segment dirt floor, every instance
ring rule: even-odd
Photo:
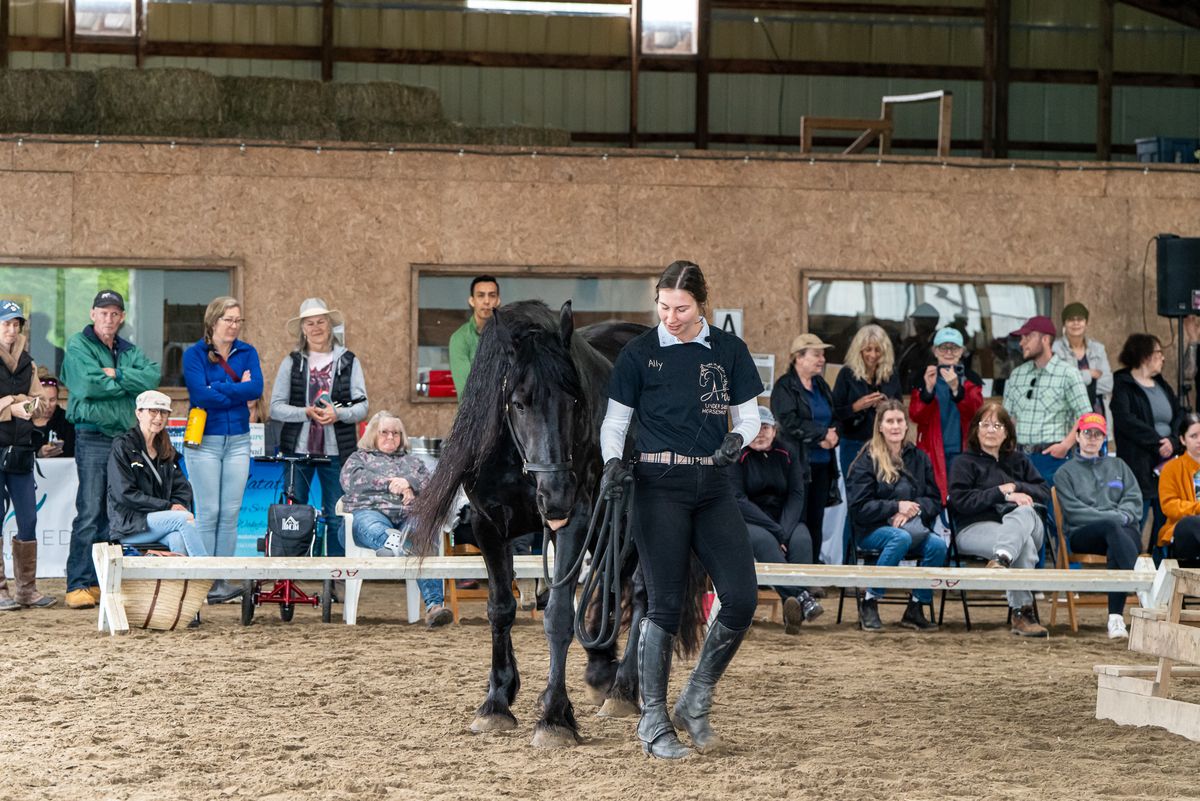
[[[472,736],[466,729],[485,687],[489,648],[482,604],[468,604],[462,624],[435,631],[403,623],[403,586],[373,582],[364,590],[358,627],[321,623],[315,610],[299,609],[290,625],[264,609],[252,627],[242,628],[235,605],[207,609],[202,629],[175,633],[136,632],[116,638],[96,633],[96,612],[61,609],[0,614],[1,673],[0,799],[544,799],[1176,799],[1200,797],[1195,765],[1198,745],[1160,730],[1126,728],[1095,720],[1093,663],[1146,663],[1105,637],[1103,608],[1083,610],[1085,627],[1075,636],[1061,624],[1048,641],[1021,641],[1009,634],[1000,610],[977,610],[975,629],[966,633],[958,607],[947,606],[947,626],[923,636],[893,628],[874,636],[835,621],[836,596],[824,617],[793,638],[771,623],[757,624],[719,689],[713,723],[734,746],[732,754],[663,764],[642,758],[634,737],[634,720],[597,719],[583,696],[581,651],[573,647],[570,687],[586,743],[568,751],[544,751],[528,746],[547,663],[540,623],[522,614],[513,636],[525,683],[515,708],[521,726],[513,732]],[[899,619],[901,607],[882,607],[885,625]],[[685,676],[686,665],[677,666],[673,694]],[[49,581],[42,589],[61,594],[62,582]]]

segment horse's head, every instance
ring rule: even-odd
[[[507,328],[502,311],[497,311],[494,320],[498,335],[512,338],[513,363],[504,381],[504,412],[507,424],[523,463],[523,471],[536,479],[536,507],[549,527],[554,531],[566,524],[576,500],[578,466],[573,463],[575,434],[586,411],[578,374],[571,357],[571,342],[574,326],[571,302],[567,301],[561,308],[558,329],[537,328],[516,334]]]

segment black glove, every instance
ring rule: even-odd
[[[729,465],[739,457],[743,444],[743,439],[741,435],[736,433],[727,433],[721,444],[713,455],[713,459],[714,465],[721,467]]]
[[[629,468],[620,458],[614,457],[606,462],[604,466],[600,491],[610,499],[618,499],[623,492],[625,480],[631,475]]]

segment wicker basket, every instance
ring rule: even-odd
[[[212,580],[161,580],[152,580],[123,582],[122,587],[126,616],[130,627],[157,630],[174,630],[179,627],[186,627],[205,602],[207,594],[213,584]]]

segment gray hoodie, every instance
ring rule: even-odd
[[[1090,523],[1110,520],[1120,523],[1135,523],[1142,518],[1142,495],[1135,476],[1126,463],[1119,458],[1103,456],[1094,459],[1084,457],[1076,451],[1074,457],[1057,471],[1054,478],[1055,487],[1062,512],[1066,537],[1074,530]]]

